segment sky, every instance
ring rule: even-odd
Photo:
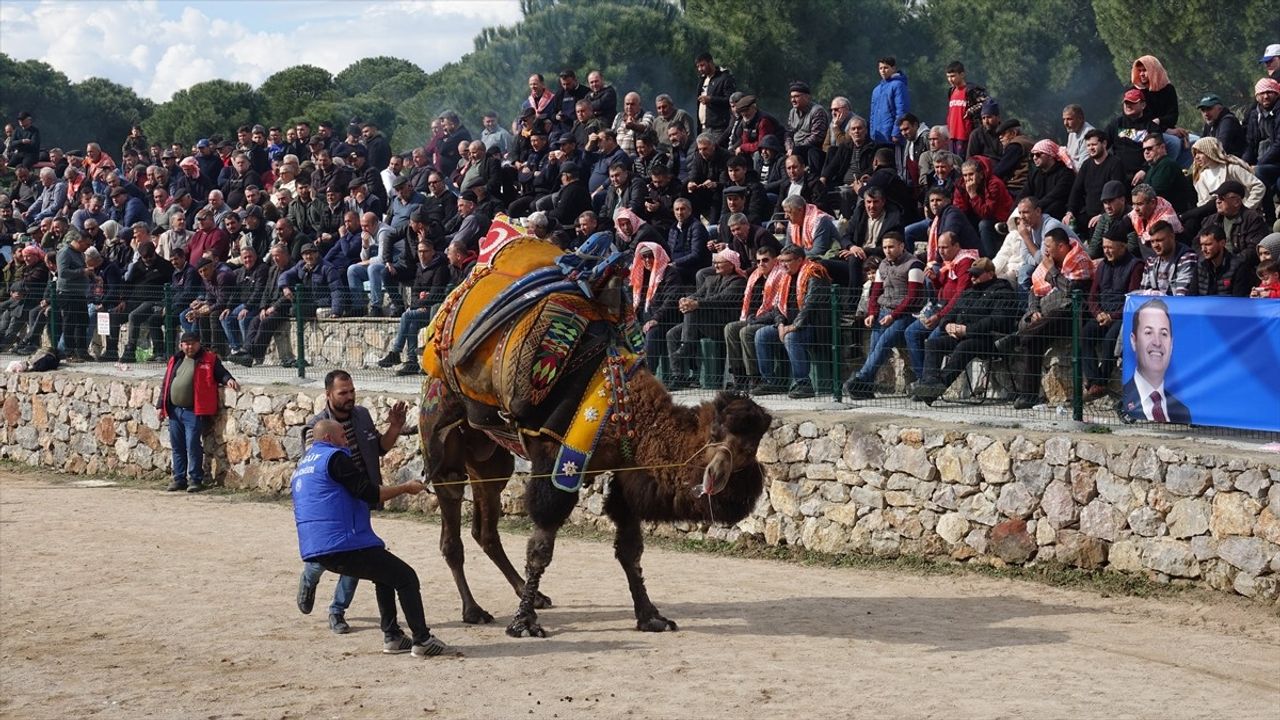
[[[369,2],[335,2],[327,0],[0,0],[0,51],[19,61],[33,59],[44,61],[76,82],[92,76],[105,77],[157,102],[165,102],[177,91],[211,78],[244,81],[256,86],[276,71],[298,64],[313,64],[335,74],[360,58],[382,55],[404,58],[430,72],[472,50],[474,37],[485,27],[514,24],[521,18],[517,0],[373,0]]]

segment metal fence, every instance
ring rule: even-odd
[[[883,323],[878,317],[867,326],[867,297],[835,285],[810,298],[805,327],[780,332],[778,327],[741,321],[739,303],[703,304],[685,313],[679,307],[658,309],[644,333],[649,366],[681,398],[696,401],[729,386],[763,398],[772,407],[827,411],[836,405],[881,408],[888,412],[929,411],[1015,420],[1068,419],[1102,425],[1131,423],[1120,411],[1118,327],[1108,334],[1087,313],[1080,292],[1043,323],[1028,322],[1023,299],[996,310],[1009,332],[964,337],[953,315],[929,326],[935,304]],[[300,289],[275,305],[274,319],[263,318],[261,310],[213,305],[200,291],[168,286],[125,288],[124,300],[48,291],[39,299],[14,299],[0,304],[0,341],[6,351],[28,353],[38,346],[58,347],[70,361],[125,363],[161,360],[176,351],[178,337],[184,330],[198,331],[204,343],[228,360],[255,368],[247,376],[269,381],[318,377],[337,367],[404,392],[416,392],[420,371],[416,364],[431,311],[417,308],[395,317],[354,317],[332,312],[334,304]],[[1272,438],[1275,434],[1196,427],[1196,431]]]

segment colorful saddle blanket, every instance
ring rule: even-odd
[[[540,435],[553,438],[562,444],[553,481],[562,490],[577,491],[591,455],[610,419],[623,420],[626,400],[626,380],[640,365],[642,339],[628,305],[587,298],[575,282],[567,281],[555,262],[564,252],[557,246],[529,236],[510,239],[448,296],[429,327],[421,367],[431,378],[464,398],[469,422],[509,450],[526,457],[521,436]],[[428,393],[441,393],[444,388],[428,386]]]

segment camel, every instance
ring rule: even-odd
[[[610,471],[604,511],[616,526],[615,553],[627,577],[639,631],[658,632],[678,629],[676,623],[662,616],[647,594],[640,562],[644,546],[641,521],[736,523],[748,515],[763,491],[763,471],[756,458],[757,447],[773,418],[746,395],[724,392],[697,407],[680,406],[630,349],[626,315],[604,307],[594,298],[577,298],[577,281],[556,286],[582,324],[582,332],[558,335],[525,316],[546,311],[546,304],[536,304],[507,324],[523,329],[544,349],[552,344],[561,353],[553,381],[514,393],[508,369],[523,337],[513,339],[510,328],[467,346],[467,327],[501,315],[506,285],[528,285],[531,272],[548,265],[561,251],[540,241],[503,251],[451,295],[429,329],[422,366],[427,373],[419,425],[427,480],[435,487],[441,511],[441,550],[457,584],[466,623],[491,623],[494,618],[477,603],[466,582],[461,537],[461,507],[464,487],[471,487],[473,502],[472,534],[521,599],[506,632],[513,637],[546,637],[536,611],[552,605],[538,587],[553,557],[556,534],[577,503],[580,486]],[[507,557],[496,528],[501,515],[501,494],[514,467],[513,452],[528,458],[532,467],[522,500],[533,527],[526,551],[526,577],[522,577]],[[585,417],[598,425],[588,453],[573,454],[574,427],[556,421]]]

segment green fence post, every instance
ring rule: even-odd
[[[298,378],[306,378],[306,366],[304,320],[302,311],[301,286],[297,286],[294,291],[293,304],[297,345],[296,360]]]
[[[163,303],[163,340],[165,351],[167,356],[172,356],[175,351],[174,337],[175,333],[174,325],[176,321],[175,315],[172,311],[173,300],[172,295],[172,288],[171,284],[165,284],[162,289],[163,293],[162,299]],[[152,348],[156,344],[152,340]]]
[[[50,295],[50,301],[48,317],[48,325],[51,341],[52,350],[56,353],[59,340],[60,323],[59,308],[59,300],[60,290],[57,286],[57,280],[52,278],[49,282],[53,284],[53,291]],[[33,338],[33,342],[38,342],[38,338]]]
[[[842,366],[841,347],[840,307],[838,292],[834,284],[830,286],[831,292],[830,298],[831,350],[830,355],[832,364],[830,373],[831,391],[834,400],[839,403],[842,399],[842,385],[841,370]]]
[[[1073,419],[1078,422],[1083,421],[1083,409],[1084,405],[1083,390],[1082,363],[1081,321],[1082,311],[1082,295],[1080,290],[1074,290],[1071,297],[1072,319],[1072,390],[1073,394],[1072,403]]]

